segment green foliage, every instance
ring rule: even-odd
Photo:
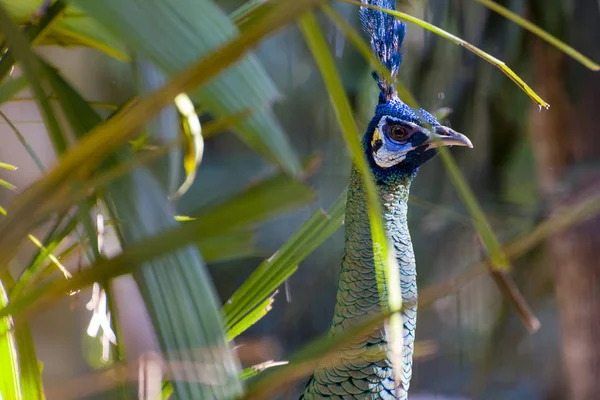
[[[95,2],[70,0],[97,20],[117,37],[121,38],[138,53],[154,63],[172,77],[197,59],[206,56],[210,51],[235,36],[236,30],[226,14],[210,1],[183,1],[174,3],[155,0],[145,2],[114,0]],[[265,106],[278,95],[276,88],[253,56],[245,56],[233,67],[209,82],[191,97],[205,108],[219,117],[245,109],[253,109],[252,115],[234,127],[241,139],[258,152],[282,166],[286,171],[295,174],[299,172],[299,163],[279,125]]]
[[[13,331],[2,336],[0,340],[2,350],[10,350],[10,354],[2,352],[0,352],[0,363],[2,366],[2,371],[10,371],[12,367],[17,369],[12,373],[2,374],[0,385],[0,394],[7,399],[21,399],[43,400],[44,396],[43,385],[41,375],[41,365],[36,356],[33,339],[29,325],[25,323],[22,323],[12,329]],[[8,296],[7,290],[12,292],[14,281],[8,274],[3,274],[4,278],[1,285],[2,290],[3,306]],[[12,380],[16,386],[4,386]],[[6,329],[6,326],[2,326],[2,330]],[[1,320],[6,321],[7,317]]]
[[[20,385],[19,368],[19,361],[17,357],[16,348],[15,337],[12,332],[7,332],[10,328],[10,317],[5,317],[0,320],[0,331],[5,332],[0,338],[0,367],[2,371],[2,377],[0,380],[0,395],[4,398],[9,398],[17,400],[22,399],[22,393]],[[4,284],[0,282],[0,305],[4,307],[8,304],[8,294]]]
[[[107,285],[115,276],[134,274],[167,361],[193,363],[164,386],[164,397],[173,393],[179,398],[230,398],[244,395],[241,380],[253,377],[245,398],[264,398],[312,371],[320,362],[335,360],[336,350],[390,317],[393,330],[398,333],[398,314],[381,315],[343,336],[321,338],[291,357],[289,365],[261,371],[279,365],[276,361],[242,370],[228,343],[267,314],[274,304],[276,291],[298,268],[299,263],[343,224],[345,194],[326,212],[318,209],[270,258],[262,262],[221,309],[204,264],[257,255],[253,229],[256,225],[315,201],[315,193],[301,178],[300,163],[268,105],[280,94],[256,59],[247,53],[262,39],[296,19],[319,69],[353,160],[364,176],[380,285],[387,284],[393,311],[401,308],[397,270],[383,230],[381,211],[372,179],[359,142],[355,119],[326,42],[310,10],[320,0],[303,0],[271,2],[248,1],[229,17],[209,0],[152,1],[116,0],[93,2],[80,0],[56,1],[39,17],[31,18],[41,0],[0,1],[0,9],[0,31],[9,50],[0,61],[0,104],[9,101],[26,86],[31,88],[59,159],[58,165],[15,199],[0,226],[0,264],[3,269],[0,316],[0,392],[3,398],[42,399],[43,393],[40,372],[26,318],[39,307],[98,282]],[[187,178],[180,195],[191,184],[202,157],[203,136],[208,137],[225,128],[232,128],[241,140],[281,169],[241,189],[236,195],[200,209],[178,223],[168,197],[179,186],[178,169],[184,164]],[[54,66],[36,54],[31,46],[57,44],[90,46],[127,61],[133,48],[140,79],[140,99],[131,101],[105,120]],[[502,248],[467,182],[443,148],[442,158],[496,267],[503,267],[557,231],[592,216],[600,210],[600,198],[593,197],[560,212],[528,234]],[[109,259],[101,254],[94,215],[99,198],[111,212],[123,252]],[[394,16],[415,23],[466,48],[496,65],[541,105],[547,104],[502,62],[461,39],[409,15],[395,11]],[[80,247],[85,248],[93,265],[67,280],[51,276],[54,267]],[[538,35],[593,69],[597,64],[493,2],[477,0]],[[382,69],[362,38],[329,6],[322,6],[325,13],[375,68]],[[40,248],[15,283],[6,271],[22,242],[28,238]],[[451,285],[426,292],[423,304],[451,291],[489,268],[487,261],[475,266]],[[166,185],[161,185],[146,163],[169,153],[171,161]],[[160,150],[132,152],[129,143],[144,133],[161,144]],[[216,120],[202,127],[186,93],[190,93],[197,106],[212,113]],[[56,257],[52,254],[82,227],[87,234]],[[29,233],[54,216],[54,223],[43,241]],[[1,113],[43,172],[43,165],[14,124]],[[213,365],[218,384],[201,382],[195,379],[206,374],[205,365]],[[16,61],[24,74],[18,78],[6,77]],[[416,108],[416,101],[407,89],[400,96]],[[70,148],[66,132],[72,132],[79,143]],[[180,143],[188,144],[186,155],[181,157]],[[19,323],[10,331],[9,316]],[[11,170],[16,166],[0,163],[0,168]],[[12,188],[10,183],[0,179],[0,185]],[[178,105],[183,124],[174,112]],[[65,121],[54,114],[59,109]]]
[[[228,337],[232,339],[250,327],[268,312],[272,304],[275,290],[292,274],[296,271],[298,263],[307,256],[342,225],[346,194],[344,193],[327,214],[320,210],[315,212],[276,253],[270,258],[264,261],[232,296],[224,305],[223,310]]]
[[[17,78],[11,78],[5,79],[0,87],[0,104],[12,100],[15,96],[17,94],[27,87],[28,82],[25,76],[21,76]]]
[[[133,273],[156,330],[166,362],[190,362],[189,367],[178,373],[174,373],[171,379],[175,397],[185,399],[214,398],[233,398],[242,392],[238,363],[231,349],[227,346],[214,291],[200,254],[194,246],[187,246],[162,257],[149,260]],[[167,202],[166,195],[146,171],[140,169],[129,176],[110,185],[108,190],[113,216],[125,218],[126,222],[120,225],[119,232],[124,249],[175,225],[173,212]],[[211,382],[205,382],[200,378],[208,372],[203,369],[209,365],[214,366],[211,371],[215,379]]]
[[[60,128],[56,117],[49,103],[41,83],[42,71],[42,66],[30,47],[27,38],[13,21],[10,16],[4,8],[0,6],[0,33],[5,37],[15,59],[20,62],[24,73],[35,96],[45,124],[51,137],[56,151],[62,153],[66,151],[67,146],[65,138]]]
[[[196,223],[221,231],[225,231],[254,224],[279,214],[311,203],[315,198],[314,193],[301,181],[289,177],[281,173],[274,175],[258,181],[250,185],[238,194],[217,204],[207,206],[193,213]]]
[[[121,59],[127,59],[126,49],[124,44],[106,30],[91,17],[82,13],[81,10],[71,6],[66,9],[62,18],[54,23],[50,34],[39,40],[38,44],[44,45],[81,46],[85,46],[95,48]],[[32,15],[34,15],[44,1],[40,0],[21,0],[17,1],[9,0],[2,0],[1,3],[6,7],[17,23],[29,22]],[[63,0],[55,2],[64,7],[65,3]]]

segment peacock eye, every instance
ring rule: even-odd
[[[405,126],[401,125],[395,125],[390,127],[389,134],[390,138],[395,141],[400,142],[406,141],[411,135],[412,131],[413,130],[411,130]]]

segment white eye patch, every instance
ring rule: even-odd
[[[403,161],[405,158],[408,151],[412,150],[412,146],[409,144],[403,145],[401,149],[391,150],[387,144],[385,136],[381,134],[377,128],[375,133],[378,133],[381,138],[382,143],[376,151],[375,149],[377,148],[372,146],[373,150],[373,158],[376,164],[380,167],[384,168],[388,168],[393,166]]]
[[[385,125],[392,124],[396,124],[401,123],[405,126],[416,131],[423,131],[423,128],[415,124],[409,122],[397,120],[390,117],[383,117],[379,122],[377,127],[376,127],[371,141],[372,155],[375,162],[380,168],[389,168],[403,161],[406,157],[407,153],[415,148],[409,143],[398,143],[387,136],[384,132],[389,128]]]

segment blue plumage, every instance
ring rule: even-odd
[[[421,132],[417,132],[411,136],[410,140],[411,144],[415,149],[407,154],[407,159],[388,168],[382,168],[377,164],[372,156],[373,150],[371,143],[375,131],[382,117],[389,116],[399,120],[408,122],[425,127],[435,127],[440,125],[433,115],[422,109],[416,111],[404,103],[397,96],[392,96],[392,98],[378,104],[375,109],[374,116],[371,120],[363,137],[363,146],[372,170],[377,180],[382,181],[395,174],[412,175],[418,173],[418,167],[436,155],[437,151],[433,148],[429,149],[425,148],[419,148],[419,145],[431,138]]]
[[[406,33],[406,24],[396,19],[392,16],[386,13],[366,7],[360,7],[360,17],[363,30],[369,35],[372,49],[380,61],[388,70],[393,79],[397,76],[402,60],[402,54],[401,50],[403,41]],[[382,77],[376,76],[382,93],[383,98],[389,99],[394,93],[393,82],[387,82]],[[393,10],[395,9],[395,0],[361,0],[361,3]]]

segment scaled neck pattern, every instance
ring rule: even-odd
[[[305,391],[304,398],[313,399],[339,395],[354,395],[364,399],[406,399],[412,372],[412,360],[417,307],[416,266],[407,223],[407,209],[410,185],[416,173],[376,175],[379,198],[383,208],[386,234],[393,243],[400,271],[403,302],[404,341],[402,371],[402,387],[396,387],[387,345],[389,334],[387,325],[377,328],[368,336],[356,341],[342,351],[341,360],[334,365],[325,366],[316,370]],[[336,304],[331,330],[332,334],[345,331],[369,317],[381,313],[381,304],[387,305],[387,292],[380,303],[375,273],[366,195],[360,173],[353,167],[347,199],[345,222],[345,252],[342,263]]]

